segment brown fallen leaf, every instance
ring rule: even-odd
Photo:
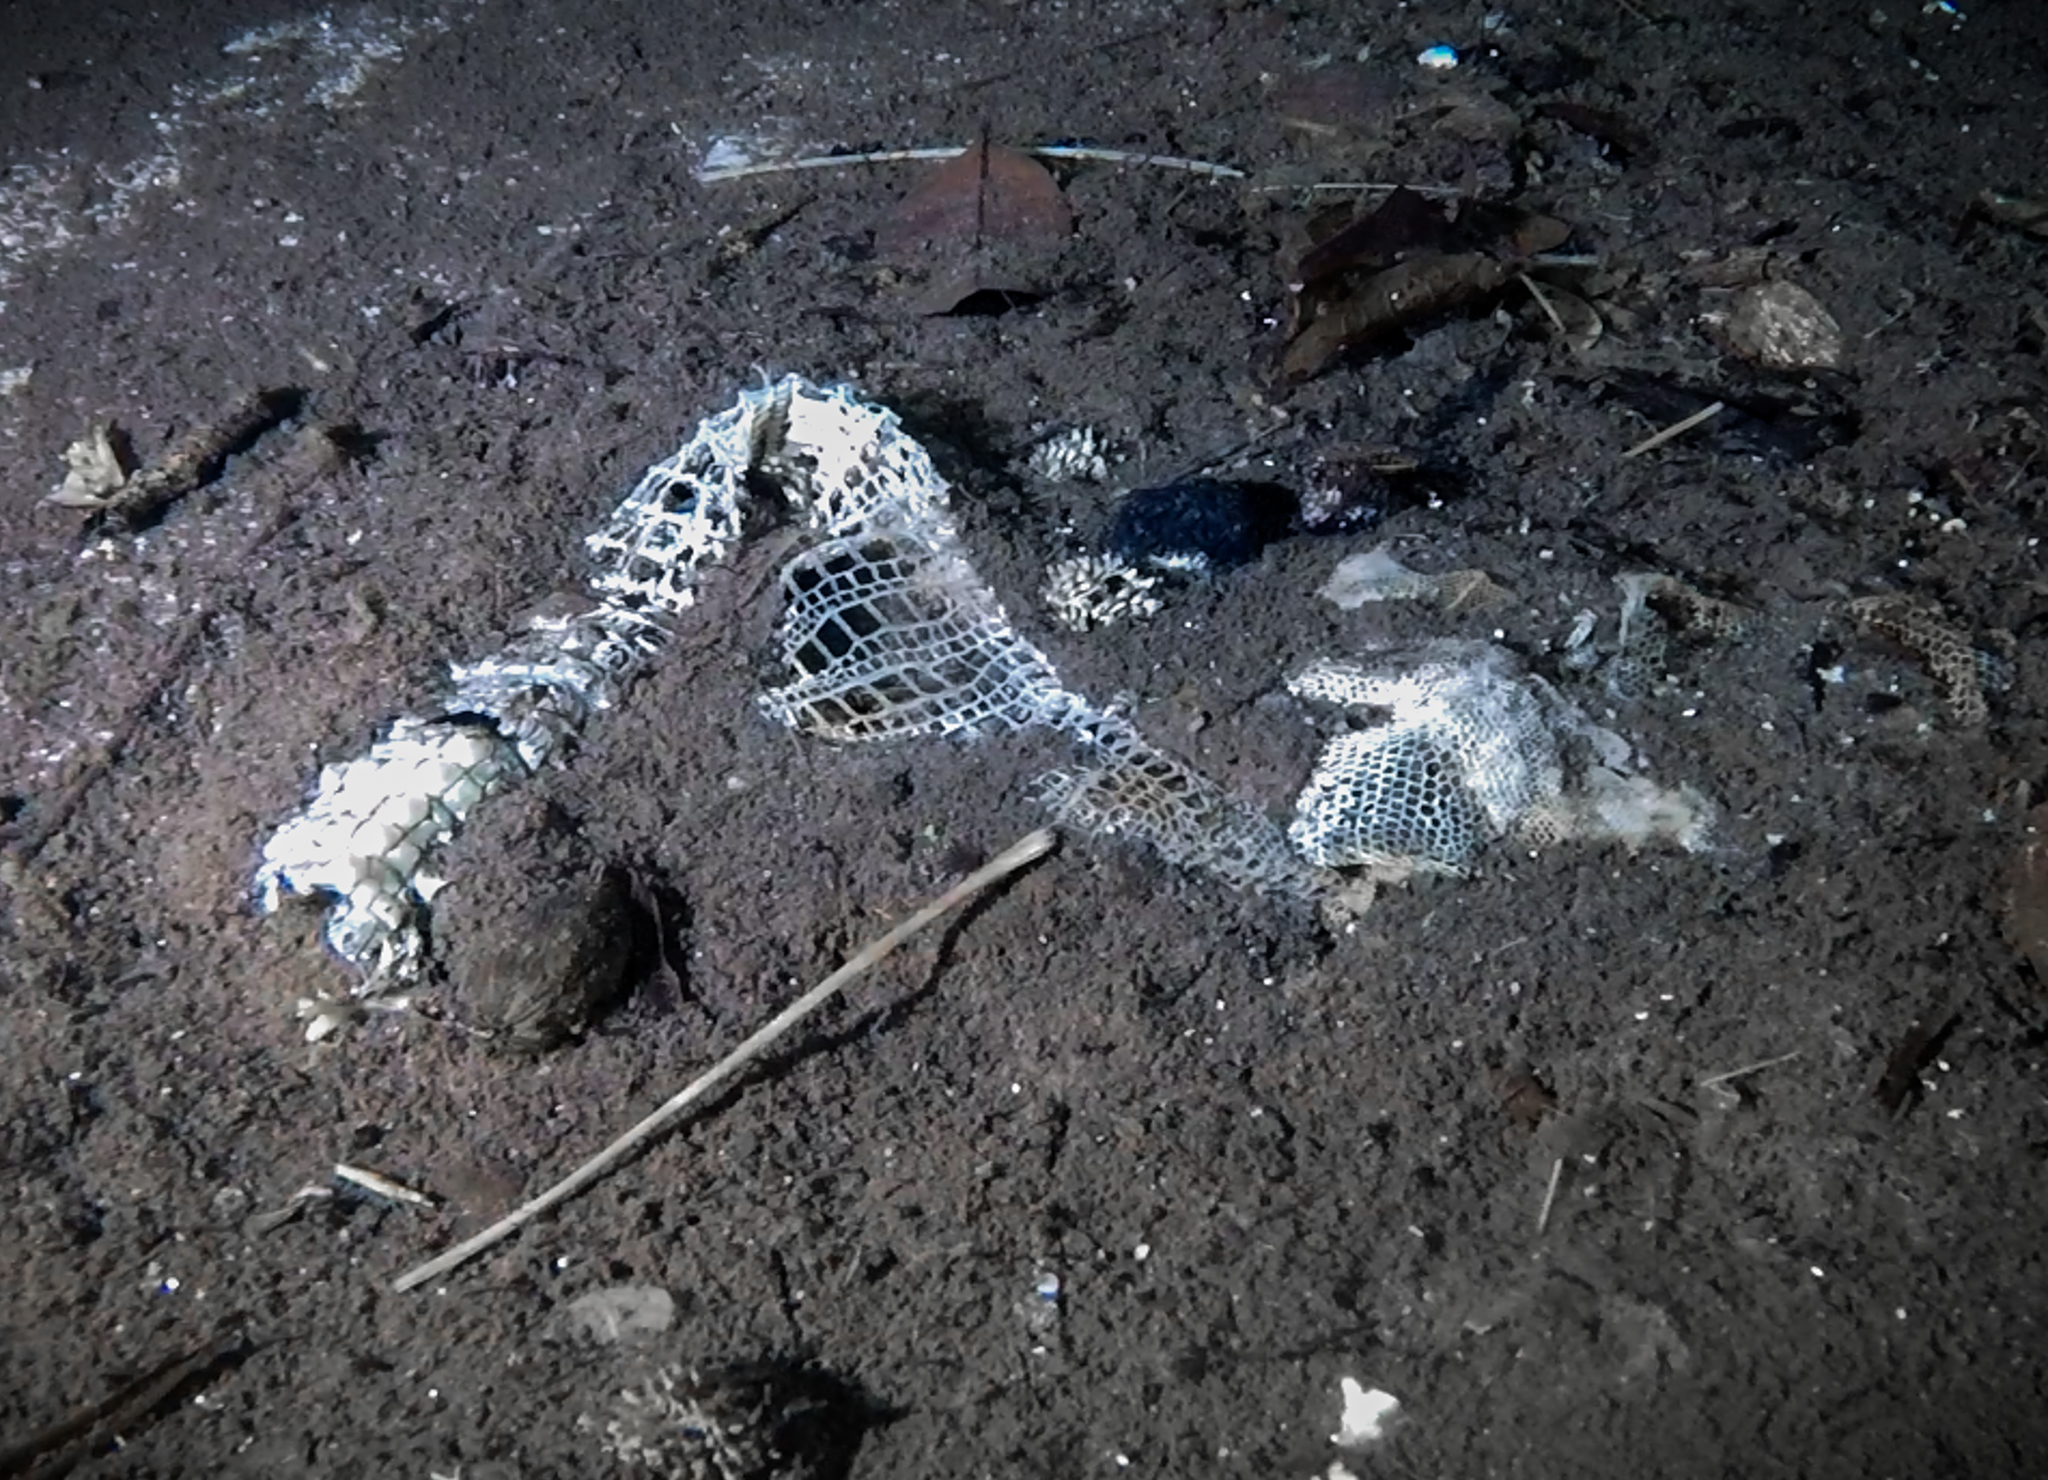
[[[906,266],[953,260],[996,244],[1052,246],[1064,241],[1073,230],[1073,215],[1056,182],[1044,167],[1019,151],[983,141],[935,167],[902,199],[877,231],[876,249],[883,258]]]

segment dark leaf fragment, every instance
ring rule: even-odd
[[[1395,335],[1411,325],[1476,303],[1491,295],[1514,276],[1513,269],[1486,255],[1468,253],[1451,255],[1429,254],[1414,257],[1370,277],[1354,295],[1328,305],[1294,337],[1283,356],[1283,374],[1296,382],[1314,376],[1346,350]]]
[[[1312,288],[1344,272],[1360,270],[1377,271],[1393,265],[1407,254],[1420,251],[1445,252],[1452,246],[1453,225],[1442,207],[1403,187],[1392,192],[1376,209],[1321,240],[1303,254],[1293,276],[1296,292]]]
[[[2020,231],[2028,235],[2048,240],[2048,198],[2031,198],[1987,190],[1978,193],[1970,203],[1970,216],[1990,223]]]
[[[1654,158],[1657,151],[1650,137],[1630,121],[1615,113],[1568,101],[1543,104],[1535,112],[1554,120],[1600,144],[1620,163],[1644,162]]]

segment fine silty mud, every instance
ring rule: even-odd
[[[17,1473],[582,1475],[636,1463],[680,1473],[1314,1475],[1387,1466],[1418,1474],[2019,1474],[2041,1448],[2042,995],[2000,921],[2042,770],[2039,638],[2044,320],[2039,19],[2017,5],[1825,15],[1780,6],[1542,3],[1505,12],[1138,4],[1087,13],[751,6],[686,26],[668,12],[486,3],[305,13],[275,4],[0,25],[18,85],[0,91],[0,384],[5,974],[0,1449]],[[1710,849],[1492,846],[1470,876],[1390,888],[1348,926],[1087,834],[862,982],[704,1114],[478,1262],[404,1296],[391,1280],[559,1178],[842,959],[1044,817],[1032,783],[1074,755],[1046,733],[835,748],[768,722],[777,559],[741,557],[576,749],[448,850],[487,955],[591,869],[617,869],[660,934],[625,997],[544,1053],[479,1040],[451,981],[309,1045],[297,1004],[349,992],[312,908],[252,909],[256,852],[315,780],[583,585],[583,536],[704,417],[781,373],[854,384],[932,452],[974,567],[1071,689],[1126,708],[1149,741],[1282,820],[1339,717],[1286,694],[1303,663],[1436,636],[1494,641],[1718,812]],[[1152,619],[1067,632],[1037,600],[1046,565],[1107,538],[1118,493],[1202,470],[1382,513],[1335,535],[1286,532],[1237,569],[1165,582]],[[1311,187],[1363,180],[1516,207],[1426,243],[1481,262],[1427,282],[1442,304],[1313,364],[1286,341],[1303,252],[1376,202]],[[994,225],[904,209],[931,166],[904,162],[700,182],[706,160],[976,142],[1074,144],[1228,164],[1243,180],[1144,164],[1050,161],[1061,213],[994,149],[985,171],[1023,204]],[[172,465],[256,392],[290,389],[296,411],[150,510],[145,527],[47,502],[69,445],[110,422],[139,469]],[[1679,628],[1628,681],[1566,661],[1580,612],[1611,649],[1625,574],[1656,573],[1749,614],[1737,635]],[[1417,572],[1485,571],[1506,601],[1336,605],[1316,595],[1341,559],[1383,543]],[[1977,707],[1916,648],[1892,596],[1984,656]],[[1343,1377],[1402,1400],[1380,1449],[1337,1450]],[[1831,365],[1754,327],[1806,292],[1838,331]],[[1104,481],[1043,476],[1032,450],[1083,426],[1101,439]],[[667,1292],[667,1320],[581,1317],[618,1288]],[[430,1195],[422,1208],[329,1176],[340,1162]],[[1356,313],[1379,233],[1326,303]],[[1718,400],[1724,410],[1635,457],[1628,449]],[[745,1428],[722,1452],[690,1426]]]

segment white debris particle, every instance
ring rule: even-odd
[[[1338,1432],[1332,1435],[1332,1442],[1342,1448],[1359,1448],[1382,1440],[1401,1407],[1399,1400],[1382,1389],[1364,1389],[1354,1378],[1346,1376],[1339,1379],[1343,1406]]]

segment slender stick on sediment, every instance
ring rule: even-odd
[[[454,1268],[510,1235],[529,1221],[590,1185],[668,1126],[681,1112],[726,1084],[801,1021],[904,942],[944,914],[1048,852],[1057,840],[1051,828],[1032,832],[868,946],[750,1036],[729,1055],[561,1181],[483,1231],[401,1276],[392,1286],[400,1294]]]

